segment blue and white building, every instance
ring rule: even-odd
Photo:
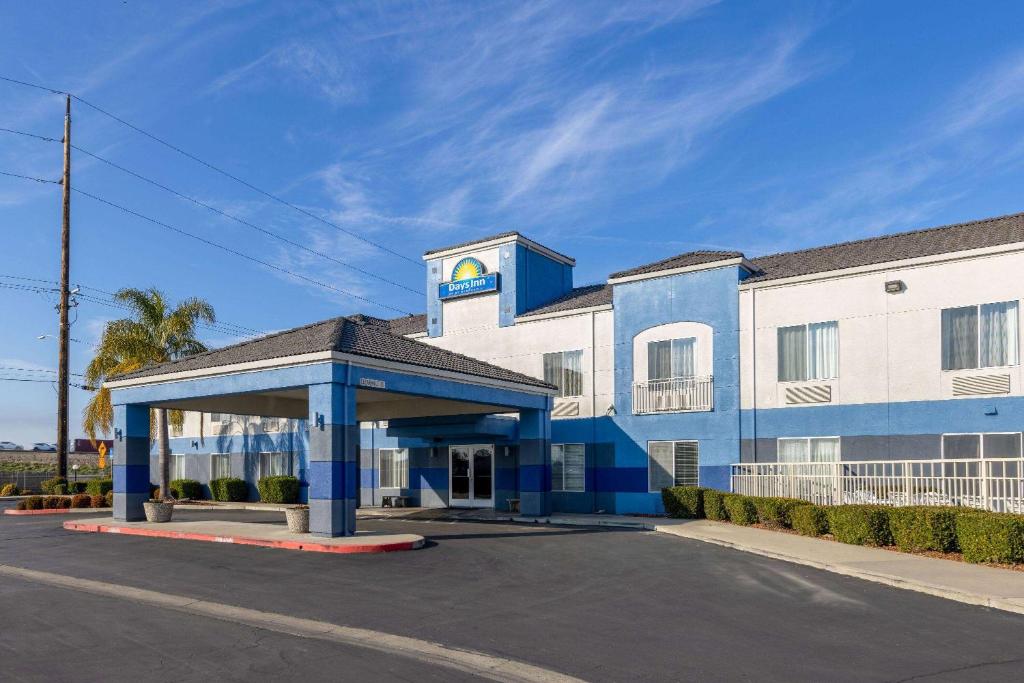
[[[172,438],[175,477],[241,476],[253,483],[267,473],[293,473],[304,482],[303,495],[315,501],[325,456],[350,462],[329,486],[346,486],[345,505],[380,505],[385,496],[406,496],[414,506],[504,508],[517,501],[526,515],[551,512],[659,513],[663,486],[694,483],[728,490],[734,463],[877,461],[918,459],[1020,457],[1024,415],[1019,316],[1024,266],[1024,213],[757,258],[726,251],[694,251],[612,273],[604,283],[575,287],[573,258],[512,231],[428,252],[425,314],[389,320],[360,316],[340,318],[143,371],[111,384],[116,402],[141,416],[142,406],[162,405],[190,410],[184,431]],[[321,451],[325,418],[340,425],[348,444]]]

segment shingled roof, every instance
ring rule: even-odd
[[[746,282],[761,281],[804,275],[927,256],[1014,243],[1024,242],[1024,213],[1008,215],[894,234],[754,258],[749,260],[757,270]]]
[[[520,315],[535,315],[573,310],[608,304],[612,304],[612,286],[607,284],[597,284],[575,288],[566,294],[551,302],[525,312]]]
[[[705,250],[688,252],[658,261],[610,274],[610,279],[615,279],[653,273],[737,258],[743,257],[742,252],[734,251],[709,251]]]
[[[311,353],[332,351],[388,361],[447,371],[541,388],[556,388],[542,380],[395,334],[390,329],[391,321],[360,315],[331,319],[150,367],[116,378],[121,380],[197,370]]]

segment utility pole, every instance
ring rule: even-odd
[[[71,159],[71,97],[67,94],[63,144],[62,208],[60,300],[59,307],[60,324],[59,335],[57,442],[57,475],[66,479],[68,459],[68,421],[69,365],[69,288]]]

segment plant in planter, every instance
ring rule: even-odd
[[[163,523],[171,521],[174,507],[173,501],[169,500],[152,499],[143,503],[146,518],[147,522]]]
[[[309,533],[309,509],[308,505],[297,505],[299,506],[290,507],[285,510],[286,518],[289,531],[295,533]]]

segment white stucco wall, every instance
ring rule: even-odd
[[[1024,298],[1024,288],[1019,275],[1024,269],[1024,252],[1019,251],[885,269],[844,277],[831,276],[815,280],[782,285],[762,284],[740,290],[742,407],[753,408],[756,394],[757,408],[784,407],[784,384],[777,381],[777,328],[836,319],[839,325],[839,377],[834,380],[804,384],[830,384],[833,404],[847,404],[951,399],[953,377],[995,374],[1009,374],[1012,395],[1021,395],[1021,367],[944,372],[941,368],[941,310],[945,308],[1015,300]],[[902,280],[907,288],[899,294],[886,294],[884,284],[891,280]]]

